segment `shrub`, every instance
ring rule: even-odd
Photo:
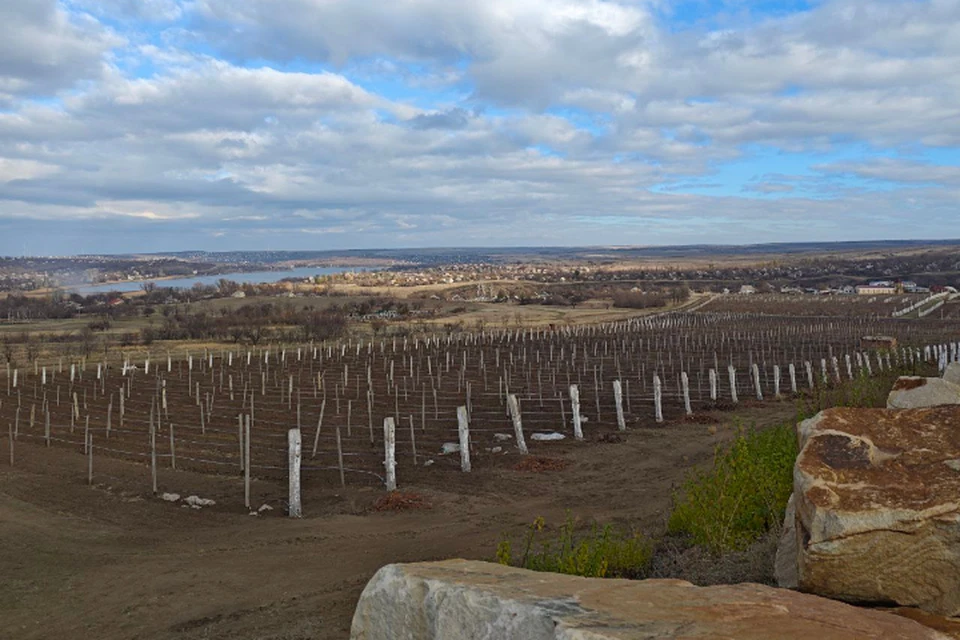
[[[536,571],[551,572],[589,577],[630,578],[641,578],[649,564],[652,553],[652,545],[648,539],[640,534],[624,532],[609,525],[601,527],[595,524],[587,535],[576,535],[574,520],[568,515],[555,540],[540,541],[536,538],[544,531],[545,521],[540,516],[530,525],[520,558],[514,558],[511,540],[505,537],[497,547],[497,559],[500,564],[517,566]]]
[[[793,425],[788,423],[759,431],[742,430],[727,450],[717,450],[712,469],[695,472],[684,482],[681,493],[674,497],[675,506],[667,526],[671,532],[688,534],[695,542],[714,552],[741,550],[781,523],[786,504],[792,491],[792,471],[797,452],[797,443]]]
[[[671,532],[689,535],[695,544],[699,544],[716,553],[744,549],[767,532],[780,526],[792,488],[792,470],[798,452],[795,427],[792,421],[761,431],[740,431],[733,443],[725,450],[717,450],[712,468],[705,471],[695,471],[684,483],[680,492],[674,496],[674,508],[667,526]],[[884,407],[889,393],[898,376],[908,373],[906,368],[894,368],[872,376],[863,375],[832,387],[818,386],[813,395],[799,399],[797,422],[829,407]]]

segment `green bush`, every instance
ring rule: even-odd
[[[716,553],[743,549],[769,531],[779,526],[792,490],[792,472],[797,453],[795,423],[829,407],[884,407],[890,390],[900,375],[935,375],[926,365],[909,370],[905,367],[875,372],[875,376],[859,375],[856,379],[829,386],[819,386],[812,394],[799,398],[797,420],[760,431],[741,429],[733,443],[725,450],[717,449],[712,469],[704,471],[695,471],[684,483],[680,492],[674,496],[674,508],[668,524],[669,531],[689,535],[696,544],[702,545]]]
[[[797,443],[793,424],[782,424],[762,431],[742,430],[727,450],[717,449],[712,469],[694,472],[684,483],[681,492],[674,497],[675,506],[668,524],[670,532],[688,534],[694,542],[716,552],[743,549],[782,522],[786,504],[792,491],[792,472],[797,453]]]
[[[500,564],[517,566],[535,571],[552,572],[588,577],[631,578],[640,578],[648,566],[652,555],[652,544],[647,538],[639,534],[625,532],[608,525],[601,527],[595,524],[588,534],[577,536],[573,519],[568,515],[566,522],[561,526],[556,539],[543,541],[538,540],[545,528],[545,520],[540,516],[531,524],[525,537],[522,555],[518,558],[513,557],[513,546],[509,538],[504,538],[497,547],[497,559]]]

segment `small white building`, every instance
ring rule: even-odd
[[[756,287],[752,285],[742,285],[739,291],[740,295],[751,295],[757,293]]]

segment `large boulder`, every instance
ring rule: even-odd
[[[933,378],[905,376],[899,378],[892,388],[887,400],[887,407],[893,409],[913,409],[955,404],[960,404],[960,385],[941,378]]]
[[[947,637],[914,621],[883,612],[862,609],[810,595],[753,584],[701,587],[679,580],[609,580],[540,573],[475,561],[452,560],[443,562],[385,566],[368,582],[356,608],[351,633],[352,640],[453,640],[458,639],[589,640],[735,638],[740,640],[797,639],[838,640],[871,638],[942,639]]]
[[[785,534],[778,553],[777,574],[780,584],[820,595],[859,603],[895,603],[949,616],[960,615],[960,428],[960,406],[946,406],[927,409],[901,410],[839,408],[827,410],[799,425],[800,452],[794,470],[794,518],[786,521]],[[796,556],[796,575],[790,573],[790,555]]]

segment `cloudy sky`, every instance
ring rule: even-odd
[[[725,243],[808,240],[960,237],[960,0],[107,0],[1,0],[0,5],[0,254],[48,254],[196,249],[317,249],[374,247]]]

